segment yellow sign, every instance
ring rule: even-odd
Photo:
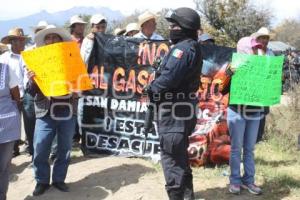
[[[28,69],[35,72],[35,81],[45,96],[60,96],[72,93],[91,89],[93,88],[91,80],[90,80],[84,63],[80,55],[80,51],[76,42],[62,42],[48,45],[31,50],[22,52],[22,55]]]

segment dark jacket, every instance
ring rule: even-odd
[[[67,112],[72,112],[72,116],[77,114],[77,102],[76,98],[72,95],[71,97],[67,97],[66,95],[65,99],[63,96],[58,98],[50,97],[45,97],[37,85],[34,81],[29,81],[26,88],[26,92],[27,92],[34,97],[34,102],[35,112],[36,118],[41,118],[48,114],[49,114],[52,108],[52,114],[57,112],[59,113],[64,112],[64,114]],[[51,108],[52,107],[55,103],[55,106]]]
[[[158,78],[153,81],[150,86],[150,89],[153,94],[153,101],[155,101],[158,107],[158,128],[160,133],[175,132],[191,132],[195,125],[196,121],[196,114],[198,99],[196,95],[192,95],[199,89],[201,68],[202,68],[202,59],[200,45],[197,41],[190,39],[186,39],[176,44],[165,57],[161,65],[161,72]],[[193,117],[189,120],[181,120],[180,117],[191,116]],[[179,118],[174,118],[174,113]],[[155,98],[156,96],[160,98]]]

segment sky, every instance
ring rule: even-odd
[[[89,6],[104,7],[108,7],[114,10],[120,10],[124,15],[128,15],[134,12],[134,10],[144,10],[149,9],[154,11],[158,11],[164,8],[175,8],[184,6],[187,7],[194,8],[193,0],[12,0],[4,1],[6,0],[1,0],[1,2],[5,2],[5,6],[0,6],[0,20],[16,19],[17,18],[33,14],[43,10],[50,12],[54,12],[64,10],[71,8],[75,6]],[[273,12],[275,22],[279,22],[286,18],[295,18],[300,19],[300,0],[250,0],[259,7],[269,7]]]

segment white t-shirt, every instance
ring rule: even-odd
[[[94,40],[90,39],[86,37],[83,40],[80,51],[81,56],[85,64],[87,65],[92,51],[94,43]]]
[[[19,82],[18,77],[14,70],[10,69],[8,65],[7,67],[8,71],[9,75],[8,74],[9,80],[9,88],[11,89],[17,86],[18,86]]]

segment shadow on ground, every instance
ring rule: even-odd
[[[59,191],[52,187],[40,198],[29,196],[26,197],[25,200],[41,199],[46,200],[50,200],[54,199],[59,200],[73,200],[96,199],[104,199],[110,195],[116,192],[121,188],[131,184],[135,184],[139,182],[139,178],[143,176],[147,173],[155,172],[155,170],[138,164],[133,164],[129,165],[124,163],[123,165],[106,169],[96,173],[91,174],[79,181],[69,184],[71,195]],[[126,197],[123,198],[126,199]]]
[[[292,160],[283,160],[271,161],[267,161],[261,158],[256,158],[255,161],[257,165],[262,165],[274,167],[285,166],[291,165],[295,163],[296,162],[298,161],[296,159]]]

